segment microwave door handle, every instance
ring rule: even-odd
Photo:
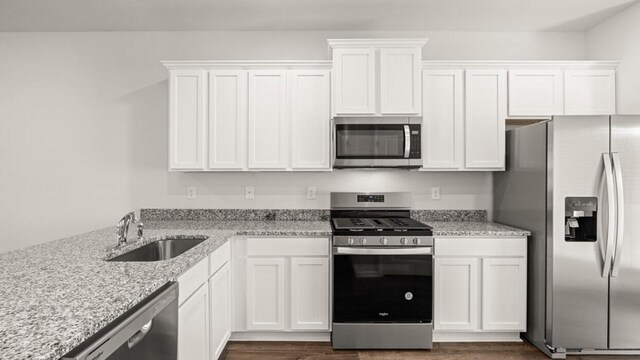
[[[411,144],[410,129],[409,125],[404,125],[404,138],[405,142],[404,155],[404,159],[408,159],[410,154]]]

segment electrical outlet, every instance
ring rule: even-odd
[[[187,199],[196,199],[197,195],[196,188],[196,186],[187,186]]]
[[[255,190],[253,186],[246,186],[245,189],[245,199],[254,199],[255,197]]]
[[[431,199],[434,200],[440,200],[440,187],[431,187]]]
[[[314,186],[308,186],[307,189],[306,198],[309,200],[315,200],[316,198],[316,187]]]

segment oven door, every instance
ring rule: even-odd
[[[365,248],[333,247],[333,270],[333,319],[334,323],[347,322],[361,323],[372,322],[393,322],[432,323],[432,290],[433,272],[431,247],[411,248]]]
[[[408,118],[400,121],[382,123],[379,121],[368,123],[362,119],[336,119],[335,130],[335,152],[334,167],[338,168],[359,167],[420,167],[420,124],[409,124]]]

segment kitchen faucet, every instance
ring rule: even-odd
[[[117,227],[117,247],[121,246],[126,245],[127,241],[128,232],[129,226],[132,222],[137,223],[137,230],[138,240],[141,240],[143,237],[143,224],[135,215],[134,211],[128,213],[118,222]]]

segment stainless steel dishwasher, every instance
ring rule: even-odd
[[[178,284],[174,282],[169,282],[97,333],[92,336],[66,355],[61,359],[86,360],[127,360],[131,359],[142,360],[177,360],[178,306]]]

